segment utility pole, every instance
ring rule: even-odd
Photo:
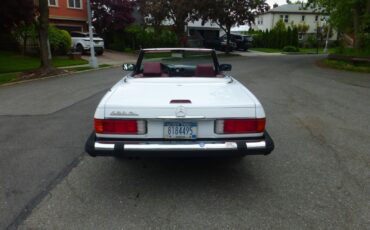
[[[331,0],[329,0],[328,13],[327,11],[328,15],[326,18],[327,31],[325,44],[324,53],[328,53],[328,46],[330,33],[331,27],[329,20],[331,9]]]
[[[316,30],[316,42],[317,48],[316,46],[317,52],[318,55],[319,53],[319,29],[320,29],[319,25],[319,21],[317,21],[317,23],[316,27],[317,25]]]
[[[88,18],[89,35],[90,39],[90,56],[89,63],[92,68],[98,68],[98,63],[97,59],[95,55],[94,43],[93,36],[92,16],[91,6],[90,4],[90,0],[87,0]]]

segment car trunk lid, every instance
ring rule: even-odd
[[[182,113],[189,117],[202,117],[206,118],[229,117],[254,117],[255,113],[256,99],[248,90],[236,81],[230,78],[143,78],[141,79],[130,79],[121,82],[114,88],[114,92],[106,102],[105,107],[105,117],[132,117],[155,118],[166,116],[182,116]]]

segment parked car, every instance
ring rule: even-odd
[[[274,143],[265,128],[266,118],[264,110],[260,102],[247,88],[224,71],[231,71],[232,66],[228,64],[219,64],[215,51],[210,49],[182,48],[163,48],[159,49],[142,49],[136,64],[123,64],[124,71],[132,71],[109,90],[102,99],[97,107],[94,117],[94,131],[88,139],[85,146],[86,152],[93,156],[145,157],[208,157],[223,156],[268,155],[274,148]]]
[[[230,39],[233,43],[237,44],[236,45],[235,49],[237,50],[241,50],[246,51],[253,46],[252,45],[253,40],[252,36],[248,35],[238,34],[230,34]],[[224,34],[223,39],[226,39],[226,35],[225,36]]]
[[[85,53],[89,52],[90,50],[90,40],[89,33],[81,32],[71,32],[72,44],[72,48],[78,52]],[[98,34],[93,34],[94,48],[95,51],[97,55],[102,55],[104,51],[104,40],[97,35]]]
[[[215,38],[207,39],[203,41],[203,46],[206,48],[208,48],[222,51],[226,51],[227,49],[227,41],[225,37],[221,37],[219,38]],[[232,41],[230,41],[229,47],[229,51],[232,51],[236,49],[237,47],[236,43]]]

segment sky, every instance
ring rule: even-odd
[[[273,4],[276,3],[279,5],[281,5],[286,4],[286,0],[266,0],[266,1],[270,6],[271,8]]]

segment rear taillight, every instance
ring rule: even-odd
[[[218,134],[232,134],[251,133],[259,133],[264,132],[265,128],[266,120],[265,118],[259,118],[257,119],[234,119],[216,120],[215,123],[215,132]]]
[[[131,120],[109,119],[94,119],[95,132],[97,133],[104,134],[117,134],[136,135],[145,134],[146,132],[146,122],[142,120]]]

